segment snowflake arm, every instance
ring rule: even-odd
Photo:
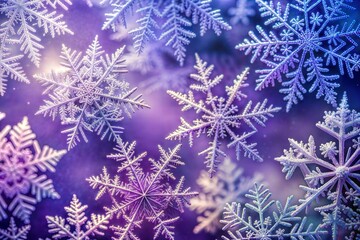
[[[7,240],[25,240],[27,239],[27,235],[30,230],[30,225],[26,225],[20,228],[17,227],[14,219],[12,218],[11,217],[9,226],[6,230],[4,229],[0,229],[0,239]]]

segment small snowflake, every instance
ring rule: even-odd
[[[210,77],[212,73],[214,66],[212,65],[208,67],[206,62],[202,61],[197,54],[195,69],[199,72],[196,74],[191,74],[190,77],[199,83],[190,85],[191,89],[205,95],[202,100],[196,100],[194,93],[190,91],[186,94],[169,90],[168,94],[177,101],[179,105],[183,105],[182,111],[193,109],[200,117],[194,120],[192,124],[181,118],[181,125],[166,138],[169,139],[181,139],[188,136],[190,146],[192,146],[194,135],[198,138],[201,134],[205,134],[212,139],[208,148],[198,154],[207,154],[205,164],[209,169],[211,175],[215,173],[219,160],[219,156],[226,156],[225,152],[220,149],[221,140],[228,137],[232,140],[226,147],[236,146],[237,159],[239,159],[242,151],[244,156],[258,161],[262,161],[256,148],[256,143],[248,143],[247,139],[258,131],[255,124],[264,126],[269,117],[273,117],[273,113],[278,112],[280,108],[267,105],[267,99],[258,103],[252,108],[253,102],[249,101],[240,113],[239,106],[234,103],[235,99],[239,101],[247,97],[240,89],[248,86],[245,81],[249,72],[248,68],[234,80],[232,86],[226,86],[226,98],[215,95],[213,88],[222,81],[224,75],[219,75],[212,79]],[[252,130],[247,132],[243,131],[241,136],[234,132],[240,128],[242,122],[249,126]]]
[[[55,172],[55,166],[60,159],[66,152],[65,150],[57,151],[45,145],[42,149],[35,139],[36,137],[29,125],[26,116],[22,121],[12,128],[7,125],[0,133],[0,220],[7,217],[6,210],[10,212],[14,216],[21,218],[24,222],[29,222],[30,215],[35,208],[34,205],[44,197],[59,198],[58,194],[55,190],[51,180],[45,175],[39,175],[39,172],[43,172],[48,171]]]
[[[218,172],[211,179],[206,171],[202,171],[197,181],[202,190],[198,197],[191,199],[190,210],[191,209],[202,215],[197,218],[198,224],[194,229],[194,233],[198,233],[203,230],[211,233],[215,233],[219,229],[221,225],[219,222],[224,209],[227,203],[235,201],[244,201],[245,194],[253,187],[254,183],[258,182],[262,180],[262,176],[258,175],[258,174],[253,177],[243,177],[243,169],[237,167],[229,158],[226,158],[219,166]]]
[[[125,114],[130,117],[135,110],[149,107],[144,102],[141,95],[133,96],[137,88],[129,89],[129,85],[126,81],[122,80],[122,74],[127,72],[124,63],[123,54],[124,46],[118,50],[113,54],[105,56],[97,37],[89,47],[84,56],[82,54],[72,50],[63,45],[61,58],[63,59],[62,66],[66,68],[65,72],[35,75],[36,79],[45,86],[47,87],[44,93],[49,93],[49,100],[45,100],[45,105],[41,106],[37,114],[50,115],[53,119],[59,115],[63,125],[69,125],[69,127],[61,132],[67,133],[67,141],[69,149],[75,146],[80,141],[80,137],[87,143],[85,131],[96,132],[103,139],[108,136],[108,140],[115,139],[124,129],[116,124],[123,119]]]
[[[243,206],[239,203],[234,202],[226,205],[223,218],[220,222],[225,225],[222,230],[227,230],[229,237],[223,234],[222,239],[227,240],[236,240],[247,239],[258,240],[271,239],[275,240],[284,239],[321,239],[321,235],[326,234],[326,231],[322,230],[320,225],[314,229],[312,223],[306,227],[307,218],[293,217],[292,213],[296,207],[291,204],[293,196],[288,197],[284,206],[279,201],[269,200],[271,196],[268,189],[264,189],[263,185],[259,185],[255,184],[254,188],[249,191],[245,196],[253,202],[247,203]],[[268,210],[275,204],[277,211],[272,212]],[[254,212],[254,214],[249,215],[248,211]]]
[[[4,229],[0,229],[0,239],[5,240],[25,240],[27,239],[27,235],[30,230],[30,225],[26,225],[20,228],[17,227],[14,219],[12,218],[11,217],[9,226],[6,230]]]
[[[57,216],[54,217],[50,216],[46,216],[47,221],[48,223],[49,233],[52,234],[52,239],[72,239],[77,240],[86,239],[90,239],[90,236],[96,236],[94,235],[102,236],[104,235],[103,231],[107,230],[107,227],[109,216],[91,214],[91,220],[88,220],[85,214],[85,210],[89,207],[87,205],[83,205],[74,194],[70,203],[70,207],[65,207],[68,217],[65,219],[61,217]],[[74,230],[70,230],[73,226]],[[68,223],[67,225],[66,220]]]
[[[136,156],[134,151],[136,143],[128,144],[119,140],[116,150],[118,152],[107,157],[123,162],[118,169],[119,173],[126,172],[126,174],[118,175],[111,179],[105,166],[101,175],[88,178],[87,180],[94,189],[98,189],[97,200],[107,193],[112,202],[111,207],[105,207],[106,213],[112,217],[120,218],[125,223],[120,226],[111,226],[111,229],[115,231],[115,235],[120,239],[132,239],[137,240],[141,239],[136,234],[136,228],[141,228],[143,220],[147,220],[155,224],[154,231],[154,239],[161,235],[167,239],[174,239],[174,222],[179,219],[178,212],[183,212],[184,205],[188,203],[188,199],[198,194],[194,192],[190,192],[190,187],[183,190],[184,176],[180,179],[175,187],[170,186],[169,179],[174,180],[176,179],[171,171],[178,165],[184,165],[177,154],[180,149],[180,144],[173,149],[165,150],[159,146],[161,156],[159,160],[149,159],[151,166],[151,172],[147,173],[143,171],[141,164],[142,159],[146,156],[146,152]],[[127,180],[122,180],[124,176]]]
[[[353,1],[345,0],[293,0],[293,4],[288,3],[284,6],[279,2],[275,5],[273,1],[256,0],[262,17],[267,19],[264,24],[272,27],[275,31],[267,31],[260,26],[256,27],[260,36],[256,35],[253,31],[249,31],[250,40],[246,39],[236,47],[247,54],[252,54],[251,63],[260,57],[262,62],[266,64],[267,68],[255,71],[261,75],[256,81],[257,85],[256,89],[260,90],[270,85],[274,86],[276,81],[282,82],[282,88],[279,92],[287,95],[283,98],[287,103],[287,112],[295,104],[302,100],[306,92],[317,92],[316,97],[319,98],[323,96],[327,102],[336,105],[336,88],[340,86],[336,81],[340,75],[329,73],[331,69],[338,69],[338,73],[342,75],[346,73],[353,79],[353,72],[358,70],[360,62],[359,54],[355,52],[358,45],[356,38],[360,36],[360,26],[355,21],[347,22],[341,21],[349,18],[347,11],[356,9],[349,4]],[[307,90],[305,83],[312,82],[311,86]],[[287,77],[283,82],[283,75]]]
[[[360,114],[354,110],[350,110],[348,104],[348,100],[345,93],[338,108],[334,111],[325,112],[324,121],[316,124],[318,128],[336,140],[336,142],[330,141],[320,145],[320,149],[321,153],[320,158],[316,153],[316,146],[314,138],[310,135],[308,143],[299,142],[293,139],[288,139],[291,146],[289,150],[285,150],[283,156],[276,158],[283,166],[283,170],[286,174],[286,179],[291,178],[296,169],[300,168],[304,176],[307,186],[300,186],[306,193],[305,198],[300,200],[300,204],[293,213],[294,216],[320,198],[328,199],[330,204],[323,203],[314,209],[326,216],[329,211],[334,219],[333,224],[333,233],[334,239],[337,239],[336,233],[341,224],[337,224],[343,220],[338,212],[341,211],[342,205],[349,201],[346,198],[346,192],[355,189],[358,193],[360,190],[360,177],[359,173],[360,167],[360,147],[356,144],[352,144],[360,135]]]
[[[37,28],[42,28],[45,34],[50,33],[52,37],[66,33],[73,34],[73,32],[69,29],[64,21],[62,21],[63,15],[51,10],[56,9],[58,5],[65,10],[67,10],[67,5],[71,5],[71,0],[5,0],[0,3],[0,13],[5,16],[5,20],[0,22],[0,35],[2,42],[4,41],[12,43],[20,43],[20,50],[26,54],[35,65],[39,67],[40,61],[40,49],[45,47],[40,43],[41,39],[37,34]]]
[[[249,22],[249,17],[251,17],[255,15],[255,11],[254,4],[253,0],[237,0],[236,5],[236,7],[230,8],[228,11],[228,12],[231,17],[230,23],[234,25],[241,23],[245,25],[248,25],[250,21]]]

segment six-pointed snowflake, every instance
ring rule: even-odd
[[[30,225],[26,225],[20,228],[17,227],[14,219],[12,218],[11,217],[9,227],[6,229],[0,229],[0,239],[5,240],[25,240],[27,239],[27,235],[30,230]]]
[[[251,17],[255,15],[255,11],[254,4],[253,0],[237,0],[236,5],[236,7],[233,7],[228,10],[228,12],[231,17],[230,23],[233,25],[240,23],[247,25],[249,24],[249,17]]]
[[[226,90],[227,98],[220,97],[215,94],[213,88],[222,81],[224,75],[219,75],[212,79],[210,77],[212,73],[214,66],[212,65],[208,67],[206,62],[202,60],[196,54],[196,63],[195,68],[198,73],[189,75],[198,83],[190,85],[191,89],[205,95],[204,99],[196,100],[194,94],[191,90],[186,94],[169,90],[168,94],[177,101],[179,105],[183,105],[182,111],[193,109],[200,117],[194,120],[192,124],[181,118],[181,125],[166,138],[169,139],[181,139],[187,136],[192,147],[194,135],[198,137],[204,133],[211,139],[210,146],[198,155],[206,154],[206,158],[205,163],[208,168],[211,175],[215,173],[219,160],[219,156],[226,156],[225,152],[220,149],[221,139],[230,138],[231,142],[227,144],[227,147],[236,146],[237,159],[239,159],[242,151],[244,156],[258,161],[262,161],[256,148],[256,143],[247,143],[248,138],[257,132],[256,124],[264,126],[269,117],[272,117],[274,113],[281,109],[271,105],[267,107],[267,99],[258,103],[252,108],[252,101],[249,101],[241,112],[238,105],[234,104],[235,100],[239,101],[247,97],[241,89],[248,86],[245,81],[249,72],[248,68],[234,80],[232,86],[226,86]],[[234,131],[240,128],[242,122],[249,126],[251,130],[247,132],[243,130],[241,136]]]
[[[348,104],[348,100],[345,93],[337,110],[325,112],[324,121],[316,124],[318,128],[337,141],[331,141],[321,144],[319,148],[321,155],[317,155],[315,140],[311,135],[307,143],[299,142],[293,139],[288,139],[291,146],[289,150],[285,150],[283,156],[276,158],[283,166],[283,170],[286,174],[286,180],[291,177],[298,167],[303,173],[307,186],[300,186],[306,193],[305,198],[300,200],[300,204],[293,213],[294,216],[315,201],[321,198],[324,200],[328,199],[330,203],[321,202],[321,206],[316,207],[315,210],[322,212],[323,216],[330,212],[335,221],[331,221],[334,239],[337,239],[338,228],[343,228],[343,220],[340,213],[342,206],[347,204],[346,191],[360,191],[360,173],[360,114],[354,110],[350,110]]]
[[[263,185],[259,185],[255,184],[254,188],[250,190],[246,197],[253,202],[251,203],[247,203],[243,206],[239,203],[234,202],[226,205],[223,218],[220,222],[225,225],[222,230],[227,230],[228,236],[224,235],[223,234],[222,239],[227,240],[258,240],[271,239],[275,240],[282,239],[321,239],[322,235],[326,234],[326,231],[322,230],[320,225],[314,229],[312,224],[306,226],[307,218],[303,218],[291,216],[296,207],[291,204],[293,196],[288,197],[284,206],[278,201],[270,200],[271,194],[268,189],[264,189]],[[270,209],[274,203],[276,206],[276,211],[271,212]],[[248,212],[249,210],[255,213],[250,215]]]
[[[108,3],[113,8],[112,12],[106,14],[106,20],[102,29],[112,28],[114,31],[118,25],[122,25],[127,26],[127,18],[133,14],[136,14],[138,27],[129,30],[129,33],[133,35],[134,45],[137,53],[141,53],[144,49],[146,43],[152,40],[166,40],[165,46],[171,46],[174,50],[174,54],[179,62],[183,64],[186,52],[186,45],[190,44],[190,39],[197,35],[189,28],[194,24],[200,24],[200,35],[204,35],[208,29],[213,29],[217,36],[221,34],[222,29],[230,30],[231,28],[222,18],[218,9],[212,9],[211,4],[211,0],[166,0],[162,1],[150,0],[103,0],[102,3]]]
[[[317,91],[316,97],[319,98],[323,96],[327,102],[336,105],[336,93],[335,88],[340,87],[336,80],[342,75],[346,73],[353,78],[353,72],[358,70],[360,61],[359,56],[356,51],[358,44],[356,38],[360,36],[360,26],[354,21],[340,22],[349,18],[348,11],[356,9],[349,4],[353,1],[345,0],[294,0],[284,6],[279,2],[275,6],[274,1],[256,0],[262,17],[266,18],[265,25],[270,25],[275,31],[267,31],[260,26],[256,27],[259,33],[249,32],[250,40],[246,39],[236,47],[247,54],[252,54],[251,63],[260,57],[262,62],[266,64],[267,68],[256,70],[261,76],[256,80],[257,84],[256,89],[260,90],[270,85],[274,86],[276,81],[282,82],[282,88],[280,92],[286,95],[284,99],[287,103],[287,112],[291,109],[292,105],[303,99],[303,93]],[[330,69],[339,69],[335,74],[330,73]],[[312,83],[308,90],[306,85],[307,81]],[[283,82],[283,74],[287,78]]]
[[[198,224],[194,229],[194,233],[198,233],[203,230],[214,234],[221,226],[219,221],[227,203],[237,201],[243,202],[245,194],[253,187],[254,183],[259,183],[263,177],[257,174],[253,177],[243,177],[243,169],[239,168],[238,169],[228,156],[219,166],[218,172],[211,179],[206,171],[202,171],[197,181],[202,190],[198,197],[192,198],[190,202],[190,209],[194,210],[201,215],[197,218]]]
[[[178,220],[177,212],[183,212],[184,205],[187,204],[189,199],[198,194],[190,191],[190,187],[183,190],[184,176],[179,180],[175,187],[172,187],[169,180],[175,180],[172,170],[178,165],[184,164],[178,155],[180,148],[179,144],[173,149],[165,150],[159,146],[159,150],[161,155],[159,160],[149,159],[151,166],[151,172],[144,172],[141,162],[146,155],[146,152],[136,156],[134,151],[136,143],[127,144],[118,139],[117,153],[109,155],[108,157],[122,162],[118,170],[119,174],[125,172],[127,174],[117,175],[112,179],[104,166],[102,175],[89,177],[87,180],[94,189],[98,189],[97,199],[101,198],[103,195],[108,194],[112,202],[111,207],[105,207],[106,213],[112,217],[121,218],[124,224],[120,226],[111,226],[119,240],[120,239],[132,239],[137,240],[141,239],[136,234],[136,228],[141,228],[143,220],[147,220],[155,224],[154,231],[154,239],[161,235],[167,239],[174,239],[174,222]]]
[[[82,138],[87,142],[85,131],[94,131],[101,135],[101,139],[108,137],[109,140],[114,139],[122,132],[123,128],[117,125],[119,121],[123,120],[125,113],[129,118],[135,110],[149,107],[144,102],[141,95],[133,96],[137,88],[129,89],[129,83],[123,80],[122,74],[126,72],[123,56],[124,47],[120,48],[113,54],[105,56],[97,36],[84,55],[63,46],[61,58],[63,59],[62,66],[66,68],[65,72],[35,75],[36,79],[45,86],[47,87],[44,93],[49,93],[49,100],[45,100],[45,105],[41,106],[37,114],[51,115],[54,118],[59,115],[63,125],[69,125],[68,129],[61,131],[68,135],[67,141],[69,149],[75,146]]]
[[[107,230],[107,227],[109,216],[91,214],[91,220],[88,220],[85,214],[85,210],[89,207],[86,205],[82,205],[82,204],[74,194],[69,207],[65,207],[68,217],[65,219],[61,217],[57,216],[54,217],[50,216],[46,216],[47,221],[48,223],[49,233],[52,234],[52,239],[69,239],[84,240],[96,235],[100,236],[104,235],[103,231]],[[70,230],[73,226],[74,230]],[[66,220],[68,223],[67,225]]]
[[[59,198],[58,194],[55,190],[51,180],[45,175],[39,173],[47,171],[55,172],[55,167],[60,158],[67,152],[64,150],[57,151],[47,146],[41,148],[35,138],[35,136],[30,127],[26,116],[22,121],[12,128],[9,126],[4,127],[0,133],[0,220],[7,218],[7,210],[13,216],[21,218],[24,222],[29,222],[30,215],[35,208],[34,205],[44,197]]]

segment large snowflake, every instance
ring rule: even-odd
[[[293,196],[287,198],[285,205],[283,205],[278,201],[270,200],[271,194],[263,185],[255,184],[254,188],[250,190],[246,197],[253,202],[244,204],[233,202],[226,205],[223,218],[220,222],[225,225],[222,230],[227,230],[228,236],[223,234],[222,239],[227,240],[258,240],[271,239],[275,240],[282,239],[321,239],[322,235],[326,234],[326,231],[322,230],[321,225],[314,228],[313,224],[307,225],[307,218],[294,217],[292,214],[295,209],[291,202],[292,202]],[[272,212],[270,210],[275,203],[276,207],[276,210]],[[250,215],[247,211],[255,213]]]
[[[123,56],[124,47],[117,50],[114,54],[108,55],[103,52],[97,36],[84,55],[76,51],[73,51],[65,46],[62,47],[62,53],[61,57],[64,61],[60,64],[67,70],[64,72],[35,75],[36,79],[45,86],[47,87],[44,93],[49,93],[49,100],[45,100],[45,105],[41,106],[37,114],[51,115],[54,118],[59,115],[63,125],[69,125],[69,127],[61,132],[68,134],[67,142],[69,149],[75,146],[82,138],[87,142],[86,131],[95,132],[103,139],[107,137],[109,140],[116,139],[123,129],[118,124],[126,114],[129,118],[135,110],[149,107],[144,102],[141,95],[133,96],[137,88],[129,88],[129,83],[123,80],[122,74],[126,72]]]
[[[47,171],[55,172],[55,167],[60,158],[67,152],[64,150],[57,151],[45,145],[42,149],[39,144],[35,139],[35,136],[30,127],[26,116],[22,121],[12,128],[9,126],[4,127],[0,134],[0,221],[8,216],[6,211],[11,212],[11,215],[21,218],[24,222],[29,222],[30,215],[35,208],[34,205],[44,197],[59,198],[58,194],[55,190],[51,180],[45,175],[39,173]]]
[[[47,221],[48,223],[49,233],[52,234],[52,239],[72,239],[76,240],[87,239],[95,235],[102,236],[104,235],[103,231],[108,229],[107,227],[109,216],[91,214],[91,220],[88,220],[85,214],[85,210],[89,207],[87,205],[83,205],[74,194],[69,207],[65,207],[68,216],[65,221],[65,219],[61,217],[57,216],[46,216]],[[73,226],[74,231],[70,230]],[[66,220],[68,223],[67,225]]]
[[[186,111],[192,109],[199,115],[199,118],[195,119],[192,124],[181,118],[181,125],[166,138],[169,139],[180,139],[188,137],[190,145],[192,146],[194,136],[198,137],[202,134],[206,134],[208,138],[212,139],[208,148],[199,153],[199,155],[206,154],[206,158],[205,162],[211,175],[215,173],[219,160],[219,156],[226,156],[225,152],[220,148],[222,139],[229,138],[231,140],[227,147],[235,146],[238,160],[243,150],[243,156],[259,161],[263,161],[256,148],[256,143],[247,143],[248,138],[257,132],[256,124],[264,126],[269,117],[272,117],[274,113],[281,109],[271,105],[267,107],[267,98],[253,107],[252,101],[249,101],[243,108],[242,112],[240,112],[239,106],[235,104],[235,100],[239,101],[248,96],[242,92],[242,88],[249,86],[245,82],[249,72],[248,68],[233,81],[233,85],[226,87],[227,98],[217,96],[214,91],[214,87],[222,81],[224,75],[219,75],[212,79],[210,78],[214,67],[213,65],[207,66],[206,62],[202,60],[196,54],[196,65],[194,66],[198,73],[189,75],[198,83],[190,85],[191,89],[205,96],[201,100],[196,100],[194,94],[191,90],[186,94],[169,90],[168,94],[177,101],[179,105],[183,105],[182,111]],[[241,135],[234,131],[240,128],[242,122],[249,126],[252,130],[248,131],[243,130]]]
[[[253,177],[243,177],[243,169],[239,168],[238,169],[228,156],[219,166],[218,172],[211,179],[206,171],[202,171],[197,181],[202,190],[198,197],[192,198],[190,202],[190,209],[194,210],[201,215],[197,218],[198,224],[194,229],[194,233],[198,233],[203,230],[211,233],[215,233],[219,229],[221,225],[219,221],[227,203],[235,201],[239,201],[243,202],[245,194],[253,187],[254,183],[258,183],[263,179],[258,173]]]
[[[308,91],[312,92],[317,91],[316,97],[319,98],[323,96],[327,102],[336,105],[336,89],[340,85],[335,81],[346,72],[352,78],[353,72],[359,69],[359,55],[355,52],[358,45],[356,38],[360,36],[360,26],[353,21],[349,22],[343,22],[349,18],[347,11],[356,9],[350,5],[351,0],[294,0],[284,6],[280,3],[276,4],[272,1],[256,0],[262,17],[266,18],[265,25],[270,25],[275,31],[267,31],[260,26],[256,27],[259,33],[249,32],[250,40],[246,39],[236,47],[247,54],[252,54],[251,63],[260,57],[262,62],[266,64],[267,68],[258,70],[260,77],[256,80],[257,84],[256,90],[260,90],[270,85],[274,86],[276,81],[282,82],[282,88],[279,92],[287,95],[283,98],[287,103],[287,112],[291,109],[292,105],[303,99],[303,95]],[[333,74],[329,70],[337,68],[337,73]],[[312,83],[308,90],[306,85],[307,81]],[[283,82],[283,75],[287,77]]]
[[[129,33],[133,35],[134,46],[138,54],[142,52],[146,43],[152,40],[166,40],[165,46],[171,46],[174,50],[174,54],[179,62],[183,64],[186,52],[186,45],[190,44],[190,39],[195,37],[196,35],[190,28],[192,24],[200,24],[200,35],[204,35],[208,29],[213,29],[217,36],[221,34],[222,29],[230,30],[231,28],[222,18],[218,9],[212,9],[211,4],[211,0],[166,0],[162,1],[150,0],[103,0],[102,3],[109,3],[113,9],[112,12],[106,14],[106,20],[102,29],[112,28],[114,31],[118,25],[122,25],[127,26],[127,20],[132,13],[136,15],[138,27],[129,30]]]
[[[291,177],[297,168],[300,168],[304,176],[307,186],[300,186],[306,193],[305,198],[300,200],[300,205],[296,207],[293,215],[297,214],[316,200],[320,198],[328,199],[329,204],[322,202],[321,206],[316,207],[315,210],[322,212],[323,216],[330,212],[335,220],[331,222],[333,229],[333,235],[335,240],[339,228],[343,229],[343,220],[340,213],[342,206],[348,202],[346,198],[346,192],[351,191],[360,192],[360,172],[360,114],[354,110],[350,110],[348,104],[348,100],[345,93],[337,110],[325,112],[324,121],[316,124],[318,128],[337,141],[331,141],[321,144],[319,148],[321,155],[317,155],[315,140],[311,135],[307,143],[299,142],[293,139],[288,139],[291,146],[289,150],[285,150],[283,156],[276,158],[283,166],[283,170],[286,174],[286,180]]]
[[[88,180],[92,188],[98,189],[97,200],[107,193],[112,202],[111,207],[105,207],[106,212],[112,217],[120,218],[125,223],[120,226],[112,226],[118,239],[126,239],[139,240],[135,229],[141,227],[143,220],[147,220],[155,224],[154,231],[154,239],[161,235],[167,239],[174,239],[174,222],[178,220],[177,212],[183,212],[184,204],[188,203],[188,199],[198,194],[190,191],[190,187],[183,190],[184,176],[179,180],[175,187],[170,186],[169,179],[174,180],[176,179],[171,171],[178,165],[184,164],[178,155],[180,148],[179,144],[173,149],[165,150],[159,146],[161,156],[159,160],[149,159],[151,166],[151,172],[144,172],[140,162],[146,156],[146,152],[136,156],[134,151],[136,143],[128,144],[119,140],[118,145],[116,149],[117,153],[109,155],[108,157],[122,162],[118,170],[119,173],[127,172],[126,174],[118,175],[112,179],[105,168],[102,175],[90,177]]]
[[[30,230],[30,225],[24,225],[23,227],[19,228],[17,227],[14,219],[12,218],[11,217],[9,227],[6,229],[0,229],[0,239],[5,240],[25,240],[27,239],[27,235]]]
[[[71,0],[3,0],[0,4],[0,13],[5,16],[3,21],[0,22],[0,32],[1,40],[14,43],[17,42],[21,45],[20,50],[25,53],[36,66],[39,66],[40,62],[40,49],[45,47],[40,43],[41,39],[37,34],[37,28],[42,29],[45,34],[50,33],[52,37],[66,33],[73,34],[62,19],[63,15],[52,10],[55,9],[59,6],[65,10],[67,10],[67,5],[71,4]]]

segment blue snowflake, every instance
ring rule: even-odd
[[[303,174],[306,182],[306,186],[300,186],[306,193],[305,197],[300,202],[293,213],[294,216],[304,209],[310,206],[314,201],[322,199],[320,206],[315,207],[315,210],[320,212],[325,217],[333,220],[327,221],[332,227],[332,231],[333,239],[338,239],[338,235],[339,229],[345,229],[344,219],[342,216],[342,210],[348,201],[347,198],[348,192],[360,192],[360,157],[360,113],[349,109],[348,100],[345,93],[338,108],[334,111],[325,112],[324,121],[316,124],[318,128],[336,140],[336,142],[331,141],[321,144],[319,148],[321,155],[316,154],[316,146],[314,138],[310,135],[308,143],[299,142],[293,139],[288,139],[291,146],[289,150],[285,150],[283,156],[276,158],[283,166],[283,170],[286,174],[286,179],[290,179],[298,167]]]
[[[251,39],[245,39],[243,43],[238,44],[236,48],[248,54],[252,54],[251,62],[253,63],[258,57],[268,67],[255,71],[261,75],[257,80],[256,90],[260,90],[270,85],[274,86],[276,81],[282,82],[280,93],[287,95],[283,98],[287,103],[286,111],[290,110],[292,106],[302,100],[306,92],[316,92],[316,98],[324,97],[327,102],[335,106],[337,94],[335,90],[340,85],[335,81],[342,75],[346,73],[353,79],[353,72],[359,70],[360,57],[355,51],[358,44],[356,38],[360,36],[360,26],[355,21],[347,22],[342,22],[350,17],[347,12],[356,10],[350,4],[353,0],[294,0],[292,4],[283,5],[279,2],[275,5],[273,1],[256,0],[262,17],[266,18],[265,25],[271,25],[274,31],[267,31],[260,26],[256,26],[259,36],[250,30],[249,35]],[[330,74],[330,68],[338,68],[338,74]],[[309,82],[313,82],[309,89],[304,85]],[[286,80],[282,81],[285,74]]]
[[[122,25],[127,26],[128,16],[133,14],[137,15],[137,21],[138,27],[129,30],[129,33],[133,35],[134,45],[137,53],[141,53],[144,50],[145,44],[151,40],[166,40],[165,46],[171,46],[174,50],[174,54],[179,62],[183,64],[186,52],[186,45],[190,44],[190,39],[197,35],[189,29],[194,24],[200,24],[200,35],[204,35],[208,29],[213,29],[217,36],[221,34],[222,29],[230,30],[231,28],[222,18],[218,9],[212,9],[211,4],[211,0],[166,0],[162,1],[150,0],[104,0],[103,3],[109,3],[113,8],[112,12],[106,14],[106,20],[102,29],[112,28],[114,31],[118,25]]]
[[[227,230],[229,237],[225,235],[221,236],[223,240],[258,240],[271,239],[275,240],[282,239],[321,239],[322,235],[326,234],[326,231],[322,230],[321,225],[319,225],[314,229],[313,224],[307,225],[307,218],[294,217],[292,214],[295,208],[292,203],[293,196],[288,197],[284,206],[278,201],[270,200],[271,194],[263,185],[255,184],[254,188],[248,191],[250,192],[245,195],[253,203],[247,203],[242,206],[242,204],[234,202],[226,205],[223,218],[220,222],[225,225],[222,230]],[[271,212],[270,209],[275,203],[276,207],[276,211]],[[248,212],[249,210],[255,213],[250,215]]]

